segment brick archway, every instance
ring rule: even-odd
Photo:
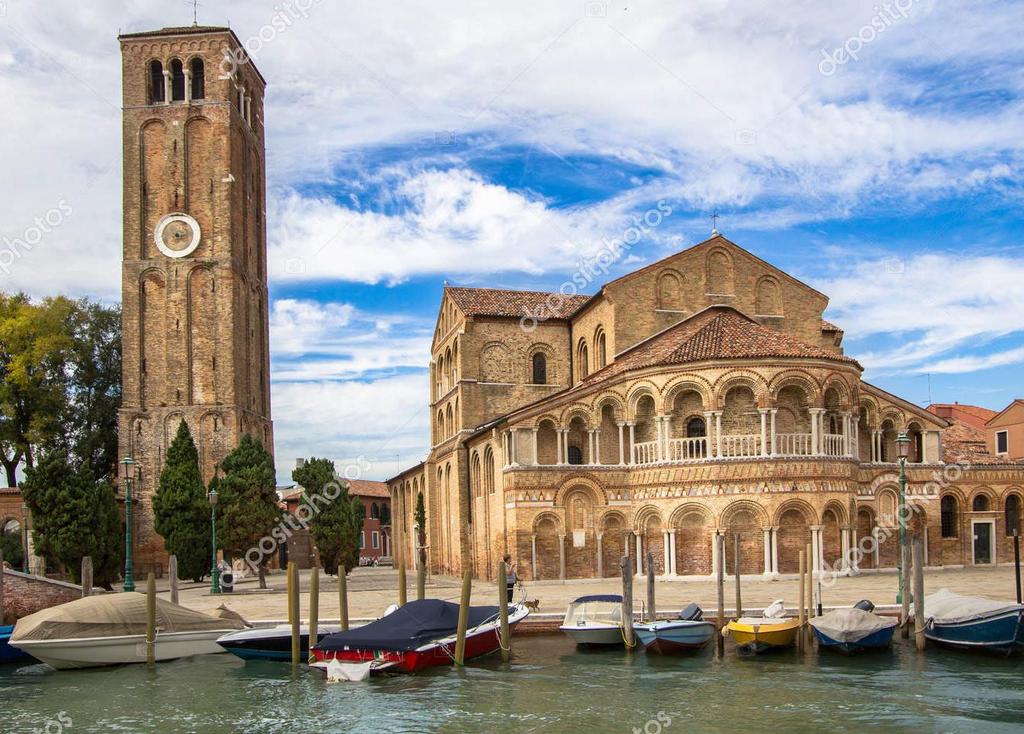
[[[779,569],[780,573],[799,573],[799,553],[811,542],[810,523],[803,509],[798,506],[790,506],[781,513],[777,524],[779,528],[778,535]]]
[[[763,535],[764,519],[756,507],[741,504],[727,510],[725,527],[726,569],[727,574],[735,574],[735,559],[737,535],[739,536],[740,560],[740,575],[762,574],[764,569],[764,550]]]

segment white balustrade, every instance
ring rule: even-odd
[[[780,433],[776,435],[776,454],[786,456],[806,456],[813,454],[812,434],[808,433]]]
[[[704,460],[708,458],[708,441],[706,437],[691,437],[689,438],[674,438],[669,440],[668,448],[669,450],[669,461],[693,461]]]
[[[754,435],[721,435],[721,457],[737,458],[742,457],[753,457],[761,455],[761,436],[758,434]]]
[[[651,442],[638,443],[633,446],[634,454],[634,464],[650,464],[658,462],[657,441],[649,441]]]
[[[844,444],[844,436],[841,434],[826,434],[824,437],[824,453],[829,456],[841,456],[845,455]]]

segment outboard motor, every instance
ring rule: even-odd
[[[854,608],[862,610],[870,613],[874,611],[875,605],[869,600],[864,599],[860,601],[854,605]]]
[[[701,608],[695,603],[691,603],[679,613],[679,619],[685,621],[703,621],[703,613]]]

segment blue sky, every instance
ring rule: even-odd
[[[201,22],[232,25],[269,81],[266,106],[273,402],[279,475],[285,480],[297,455],[327,455],[344,464],[365,459],[366,476],[379,479],[424,457],[428,442],[426,363],[442,283],[554,290],[599,246],[661,200],[674,211],[608,273],[608,279],[705,239],[715,210],[726,237],[831,296],[827,317],[846,329],[846,352],[863,361],[868,379],[915,402],[958,400],[998,409],[1024,392],[1024,255],[1021,175],[1024,141],[1022,2],[757,2],[533,3],[335,3],[307,0],[282,31],[272,33],[281,3],[219,2],[200,7]],[[61,11],[42,13],[28,0],[0,2],[0,117],[6,133],[0,143],[9,186],[0,200],[0,237],[21,237],[35,217],[66,201],[73,213],[0,277],[0,288],[42,295],[61,292],[112,300],[119,298],[120,208],[120,68],[115,33],[186,23],[191,10],[158,2],[57,2]]]

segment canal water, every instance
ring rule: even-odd
[[[755,657],[741,656],[729,645],[720,660],[712,647],[693,656],[669,657],[613,651],[580,651],[564,636],[515,637],[515,661],[508,667],[493,657],[461,670],[443,668],[412,676],[382,677],[359,683],[326,683],[321,675],[303,668],[293,677],[288,664],[245,662],[224,653],[160,664],[150,671],[143,666],[56,672],[45,666],[0,665],[0,732],[83,732],[545,732],[639,732],[666,734],[718,731],[818,732],[823,731],[1024,732],[1024,659],[974,656],[935,649],[920,657],[904,642],[890,652],[849,657],[814,651],[804,656],[792,651]]]

